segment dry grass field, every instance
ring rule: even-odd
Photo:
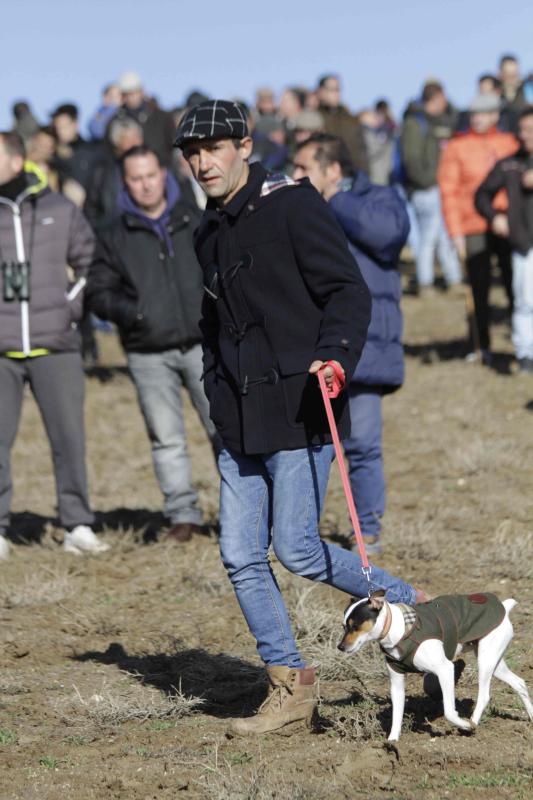
[[[86,411],[91,494],[110,553],[98,558],[79,559],[61,552],[62,531],[54,523],[54,493],[48,448],[36,407],[28,394],[14,456],[13,558],[0,565],[0,800],[108,800],[174,800],[181,797],[220,800],[320,800],[324,798],[411,800],[532,797],[533,747],[525,712],[512,690],[495,681],[491,704],[475,736],[463,736],[444,722],[440,705],[423,695],[421,678],[409,677],[404,731],[397,754],[384,746],[390,720],[388,685],[381,656],[371,648],[352,658],[336,652],[346,597],[326,587],[311,585],[276,566],[306,658],[319,666],[321,678],[320,720],[314,732],[297,726],[257,739],[230,738],[225,731],[228,716],[250,712],[264,696],[265,682],[256,653],[219,560],[216,541],[217,479],[209,448],[190,407],[187,412],[194,474],[212,534],[178,548],[155,541],[162,524],[159,492],[153,476],[148,445],[132,386],[113,338],[102,339],[105,370],[88,378]],[[442,296],[424,302],[406,296],[407,381],[403,390],[385,400],[385,434],[388,501],[381,564],[434,593],[489,591],[518,599],[508,663],[533,686],[531,622],[533,607],[533,378],[513,374],[508,328],[502,321],[495,329],[496,370],[463,363],[464,310],[461,299]],[[323,523],[323,536],[337,539],[348,529],[340,484],[334,468]],[[459,708],[467,715],[476,692],[474,662],[470,656],[457,690]]]

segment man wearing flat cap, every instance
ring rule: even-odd
[[[489,295],[491,279],[491,258],[496,255],[510,306],[512,306],[512,281],[511,252],[507,239],[500,235],[502,231],[491,231],[487,222],[476,210],[474,203],[475,192],[498,160],[518,150],[518,142],[513,134],[500,131],[497,127],[500,109],[500,98],[495,94],[486,93],[476,96],[470,107],[470,124],[467,132],[456,134],[445,149],[438,169],[438,180],[441,193],[444,220],[459,257],[465,262],[467,277],[471,285],[474,302],[476,331],[470,330],[471,347],[473,351],[480,347],[483,363],[489,365],[491,361],[489,325]],[[506,199],[501,192],[497,199],[498,210],[506,210]]]
[[[361,597],[368,591],[358,555],[321,541],[318,526],[334,451],[315,374],[329,361],[350,377],[363,349],[370,316],[370,296],[341,229],[327,205],[307,180],[298,183],[281,174],[270,174],[258,163],[249,164],[252,143],[242,109],[234,102],[215,100],[200,104],[184,116],[175,139],[209,199],[196,239],[197,254],[204,272],[205,291],[202,312],[205,390],[210,402],[210,412],[224,445],[218,461],[221,475],[220,526],[221,555],[242,610],[268,672],[271,692],[256,715],[231,722],[234,733],[263,733],[299,719],[310,719],[317,704],[317,689],[314,669],[306,666],[296,646],[285,604],[267,557],[271,544],[279,562],[292,572]],[[423,595],[379,568],[373,568],[373,585],[386,589],[389,599],[413,603]],[[341,437],[350,431],[347,397],[343,392],[333,404]],[[332,384],[334,370],[329,365],[323,370],[327,383]]]

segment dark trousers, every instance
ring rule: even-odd
[[[25,383],[29,384],[42,416],[51,447],[57,494],[57,499],[60,523],[68,529],[80,524],[92,525],[94,517],[89,505],[85,458],[84,413],[84,377],[80,355],[76,353],[59,353],[32,358],[20,359],[0,358],[0,531],[7,529],[12,495],[12,484],[10,466],[10,455],[19,425]]]
[[[466,236],[466,271],[472,290],[474,302],[476,323],[479,336],[479,342],[481,349],[490,350],[490,343],[489,325],[490,321],[489,295],[491,283],[491,265],[492,257],[496,256],[503,284],[511,311],[513,304],[511,252],[508,241],[489,232],[485,234]],[[471,342],[475,342],[474,332],[470,330]]]

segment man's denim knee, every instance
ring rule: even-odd
[[[303,577],[312,578],[317,572],[316,566],[321,554],[315,547],[312,552],[303,546],[299,547],[293,542],[281,541],[283,542],[275,542],[273,547],[275,555],[284,568],[296,575]]]

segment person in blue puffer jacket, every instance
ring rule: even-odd
[[[409,233],[409,221],[405,204],[393,188],[373,185],[365,173],[355,169],[343,139],[326,134],[315,134],[303,143],[295,153],[293,177],[298,180],[306,176],[328,203],[345,233],[351,249],[372,296],[372,316],[363,352],[349,386],[350,400],[351,434],[343,443],[349,466],[350,480],[367,549],[372,555],[380,552],[381,519],[385,508],[385,484],[382,447],[382,396],[400,388],[404,380],[404,357],[402,341],[401,283],[398,268],[399,255]]]

